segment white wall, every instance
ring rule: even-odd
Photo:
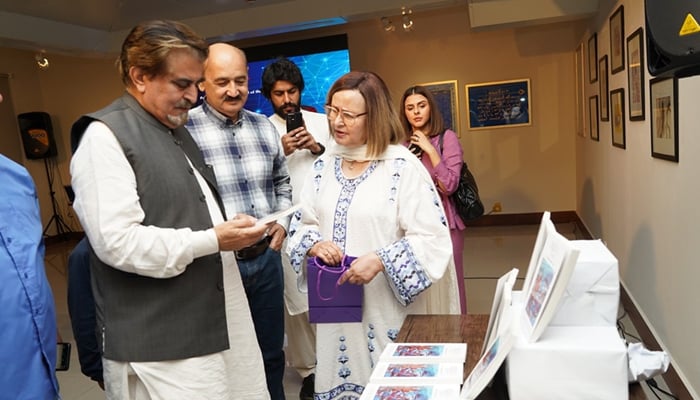
[[[651,157],[649,86],[650,75],[645,68],[645,121],[631,121],[626,117],[626,149],[612,147],[610,122],[600,122],[600,142],[584,138],[577,138],[577,180],[578,212],[593,234],[602,238],[618,258],[623,283],[662,345],[671,356],[674,365],[695,397],[700,389],[700,348],[697,344],[700,321],[697,317],[700,299],[696,292],[700,276],[696,247],[700,240],[700,214],[695,209],[700,192],[697,182],[700,158],[700,139],[697,134],[700,118],[697,106],[700,89],[700,76],[679,80],[679,163],[671,162]],[[598,34],[598,58],[605,54],[609,56],[609,18],[619,5],[624,5],[625,38],[644,24],[644,2],[628,0],[602,5],[600,12],[591,23],[591,29],[580,38],[585,44],[593,31]],[[609,90],[623,87],[627,98],[627,64],[625,70],[609,77]],[[599,93],[596,83],[586,85],[586,98]]]

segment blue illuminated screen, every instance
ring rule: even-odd
[[[248,47],[243,49],[247,56],[249,71],[249,97],[244,108],[269,116],[274,112],[270,103],[263,95],[261,91],[262,85],[261,79],[264,68],[280,56],[285,56],[299,67],[305,82],[305,87],[302,93],[301,104],[306,107],[310,107],[319,112],[323,112],[323,108],[328,90],[339,77],[350,71],[350,63],[347,36],[346,34],[335,35]]]
[[[341,76],[350,71],[349,51],[345,49],[304,55],[288,56],[287,58],[293,62],[300,68],[305,84],[302,94],[301,104],[312,108],[322,113],[328,91],[333,83]],[[269,100],[262,93],[262,83],[261,79],[264,68],[275,59],[271,58],[266,60],[249,62],[249,96],[244,108],[269,116],[274,112]]]

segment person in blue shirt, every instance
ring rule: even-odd
[[[60,398],[58,384],[55,373],[57,346],[57,332],[55,308],[53,295],[44,270],[45,247],[42,238],[42,227],[35,185],[26,169],[5,156],[0,156],[0,243],[0,399],[38,399],[43,400]]]

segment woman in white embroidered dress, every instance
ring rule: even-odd
[[[334,83],[328,94],[326,110],[331,132],[338,146],[332,154],[327,154],[316,160],[302,190],[301,199],[304,209],[295,215],[291,224],[287,251],[293,266],[305,284],[306,257],[317,256],[328,264],[337,265],[345,254],[358,257],[340,279],[341,284],[364,285],[362,323],[317,323],[317,365],[315,399],[358,399],[384,347],[394,340],[407,314],[459,314],[459,307],[450,236],[443,208],[432,180],[419,160],[402,145],[403,128],[386,86],[380,77],[371,72],[349,72]]]

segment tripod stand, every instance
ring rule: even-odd
[[[46,237],[47,232],[52,223],[55,223],[56,231],[57,236],[62,237],[67,233],[72,232],[71,228],[64,222],[58,211],[57,202],[55,197],[55,193],[53,189],[53,171],[49,167],[49,157],[45,157],[44,160],[46,174],[49,187],[53,214],[43,231],[42,236]]]

